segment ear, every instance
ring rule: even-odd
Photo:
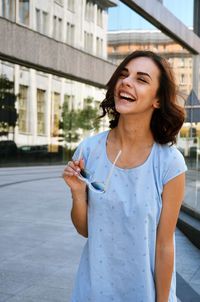
[[[156,109],[160,108],[160,103],[158,99],[155,99],[154,103],[153,101],[153,105],[154,109]]]

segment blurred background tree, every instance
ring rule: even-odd
[[[93,106],[94,102],[94,98],[89,97],[88,98],[84,100],[84,108],[75,110],[74,111],[73,106],[71,110],[67,101],[63,103],[62,110],[62,119],[60,122],[60,129],[62,129],[62,134],[63,140],[69,147],[67,148],[71,149],[71,144],[79,141],[80,137],[84,130],[85,131],[89,131],[93,129],[98,130],[99,130],[100,126],[100,119],[98,119],[99,114],[99,110],[95,107]]]
[[[18,116],[17,113],[15,106],[16,101],[17,97],[14,93],[14,83],[10,81],[9,80],[5,75],[1,75],[0,78],[0,136],[7,136],[7,138],[10,131],[10,128],[12,128],[13,136],[13,141],[14,139],[14,131],[16,124]]]

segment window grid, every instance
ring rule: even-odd
[[[28,132],[28,128],[27,124],[28,120],[27,118],[28,112],[28,105],[27,107],[28,99],[28,86],[22,85],[19,86],[19,91],[18,108],[18,120],[19,132],[22,133],[26,133]]]
[[[45,135],[45,90],[37,89],[37,131],[38,135]]]

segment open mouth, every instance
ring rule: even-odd
[[[120,98],[121,98],[129,102],[133,102],[136,101],[135,97],[134,97],[131,95],[127,93],[122,92],[119,94]]]

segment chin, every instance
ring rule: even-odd
[[[123,107],[125,106],[120,105],[116,105],[115,108],[116,111],[120,114],[130,114],[130,112],[131,114],[130,109]]]

